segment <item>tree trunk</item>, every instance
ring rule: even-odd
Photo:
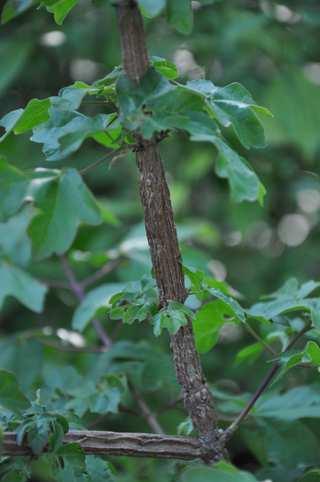
[[[175,300],[183,303],[187,295],[185,287],[181,260],[169,191],[156,139],[144,140],[139,137],[139,146],[141,147],[137,153],[137,163],[140,174],[140,194],[144,212],[145,224],[155,277],[159,292],[161,306],[165,306],[169,300]],[[216,425],[216,419],[212,397],[205,380],[199,358],[195,348],[191,322],[187,326],[181,327],[177,334],[171,337],[171,347],[178,381],[182,388],[184,403],[193,423],[194,427],[198,432],[202,450],[202,458],[207,461],[218,460],[223,456],[223,443]],[[141,14],[134,0],[119,0],[117,10],[121,41],[123,64],[126,75],[137,84],[147,71],[149,67],[148,57]]]

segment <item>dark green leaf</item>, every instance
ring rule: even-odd
[[[320,418],[320,402],[318,388],[317,386],[300,386],[287,391],[283,394],[275,395],[267,395],[260,401],[258,401],[254,412],[255,417],[273,418],[284,421],[290,421],[297,420],[301,418]]]
[[[1,23],[4,24],[8,22],[17,16],[24,12],[37,2],[33,1],[35,0],[8,0],[5,5],[2,12],[1,19]]]
[[[31,243],[27,235],[27,228],[35,214],[35,210],[31,206],[27,206],[17,214],[9,219],[8,221],[0,224],[0,257],[2,256],[8,258],[15,263],[24,267],[29,262],[31,255]]]
[[[0,277],[1,281],[0,286],[0,307],[2,306],[4,299],[8,296],[12,296],[18,300],[27,307],[32,310],[40,313],[43,308],[44,298],[47,291],[47,287],[32,277],[26,272],[4,260],[0,260]]]
[[[15,214],[21,206],[26,196],[29,183],[27,176],[21,171],[15,167],[10,165],[0,158],[0,221],[2,221],[8,217]]]
[[[57,451],[57,455],[63,458],[63,465],[58,468],[55,474],[55,477],[58,482],[87,482],[87,478],[85,474],[85,455],[82,449],[78,444],[67,444],[69,445],[64,445]]]
[[[313,469],[311,470],[310,470],[305,474],[304,475],[299,482],[320,482],[320,469]]]
[[[168,330],[170,334],[176,334],[180,327],[184,326],[188,323],[188,319],[192,319],[194,315],[192,311],[184,305],[180,303],[173,301],[169,301],[167,307],[158,312],[153,318],[153,331],[155,336],[159,336],[164,328]]]
[[[168,20],[173,27],[179,32],[183,34],[190,34],[192,30],[193,26],[193,14],[190,0],[167,0],[167,14]]]
[[[92,137],[96,137],[99,141],[98,133],[106,130],[110,122],[114,118],[114,114],[99,114],[92,118],[86,116],[77,112],[72,112],[56,110],[50,114],[50,119],[47,123],[35,128],[31,141],[38,143],[43,144],[43,151],[47,159],[51,161],[61,160],[69,156],[81,146],[85,139]]]
[[[89,482],[112,482],[114,479],[111,471],[107,462],[102,459],[95,456],[90,455],[86,457],[86,470],[89,478]]]
[[[30,404],[29,400],[25,396],[20,389],[17,382],[15,376],[11,373],[4,370],[0,370],[0,405],[14,413],[18,413],[25,410],[29,408]]]
[[[191,112],[189,117],[185,122],[181,121],[180,128],[187,130],[189,132],[192,141],[203,142],[208,142],[214,144],[219,151],[219,155],[216,161],[216,169],[217,175],[223,178],[227,178],[230,184],[232,197],[236,202],[240,202],[244,200],[253,201],[257,200],[262,204],[265,193],[265,189],[254,172],[247,164],[245,160],[242,158],[225,143],[217,130],[216,123],[203,113]]]
[[[31,46],[32,46],[28,39],[20,40],[14,36],[11,36],[11,40],[6,40],[3,38],[0,48],[0,59],[1,65],[5,65],[5,68],[2,68],[0,74],[0,92],[3,92],[12,81],[14,80],[26,63],[32,51]]]
[[[78,1],[79,0],[60,0],[56,1],[52,0],[43,0],[43,2],[47,9],[50,13],[53,13],[55,22],[59,25],[62,25],[63,22],[66,17],[73,8],[77,5]]]
[[[83,182],[81,177],[75,169],[68,169],[60,174],[59,171],[45,170],[39,172],[39,176],[31,184],[30,192],[40,210],[39,214],[34,218],[30,226],[29,232],[32,240],[35,253],[38,258],[48,257],[54,253],[61,254],[65,252],[71,245],[76,235],[78,228],[82,222],[92,225],[96,225],[101,222],[101,218],[98,206],[94,198],[91,193]]]
[[[261,147],[265,145],[264,130],[255,112],[260,112],[267,115],[271,115],[268,110],[256,105],[248,91],[240,84],[235,83],[222,87],[217,87],[212,82],[204,80],[192,81],[187,84],[189,87],[204,94],[207,102],[212,110],[214,115],[223,126],[228,127],[231,123],[239,139],[246,148],[253,147]]]
[[[181,482],[248,482],[257,482],[257,479],[251,474],[247,472],[240,471],[233,466],[228,464],[224,462],[220,462],[214,466],[216,467],[208,467],[200,466],[192,467],[186,470],[183,474],[181,478]]]

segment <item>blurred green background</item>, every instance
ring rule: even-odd
[[[264,122],[267,134],[267,148],[245,152],[231,131],[227,133],[229,141],[249,160],[267,189],[265,205],[231,203],[226,181],[215,177],[213,164],[216,154],[212,146],[189,142],[185,135],[172,136],[161,143],[185,264],[207,270],[217,278],[228,281],[243,297],[243,304],[247,306],[261,295],[275,290],[292,275],[301,281],[320,278],[319,247],[320,184],[319,173],[320,141],[320,1],[305,1],[203,0],[192,2],[195,14],[194,32],[189,37],[178,34],[161,17],[145,23],[150,54],[168,58],[177,64],[182,78],[186,80],[207,77],[219,86],[238,81],[250,90],[255,100],[273,111],[274,118]],[[114,9],[102,0],[94,2],[82,0],[59,29],[46,10],[35,11],[31,9],[0,29],[0,117],[9,111],[24,106],[30,99],[47,97],[77,80],[91,82],[107,73],[121,61]],[[120,250],[123,260],[115,271],[105,277],[102,282],[137,280],[151,269],[143,237],[142,214],[138,196],[137,173],[134,157],[130,155],[111,164],[104,162],[83,177],[105,208],[105,223],[97,228],[82,227],[70,253],[78,278],[89,274]],[[3,337],[0,364],[6,367],[15,363],[15,371],[24,368],[23,361],[10,361],[5,335],[43,325],[68,329],[75,302],[70,293],[61,289],[53,289],[48,296],[44,315],[34,315],[11,300],[7,303],[0,320],[0,327]],[[229,384],[231,379],[245,391],[252,391],[265,370],[265,363],[234,367],[235,354],[249,338],[237,331],[225,335],[216,349],[204,358],[209,380]],[[90,141],[73,157],[63,163],[45,162],[39,147],[24,137],[9,136],[0,147],[0,152],[12,163],[22,168],[73,166],[81,169],[104,155],[103,149]],[[170,480],[170,465],[160,465],[154,473],[154,462],[123,461],[123,481]],[[241,467],[250,468],[258,466],[256,450],[246,430],[232,444],[232,459]],[[144,422],[124,413],[99,424],[99,428],[147,430]],[[33,273],[42,279],[61,280],[63,276],[59,263],[52,259],[32,266]],[[153,337],[145,328],[110,326],[116,340]],[[175,432],[177,423],[183,419],[183,413],[178,410],[160,414],[161,421],[168,432]],[[61,359],[80,368],[95,364],[94,355],[83,357],[63,352]],[[151,405],[161,406],[168,398],[168,392],[163,393],[167,381],[148,394]],[[274,481],[297,480],[289,475],[291,465],[282,459],[274,461],[287,473],[275,475]],[[164,352],[165,362],[159,367],[154,359],[153,376],[169,374],[168,356]],[[88,113],[103,112],[103,104],[85,101],[84,106]],[[292,384],[302,383],[310,375],[299,372]],[[164,336],[156,345],[166,351],[168,342]],[[45,356],[54,359],[53,349],[45,347]],[[265,443],[271,447],[276,443],[271,434]],[[29,368],[37,375],[39,361]],[[171,379],[172,390],[174,395],[178,389]],[[278,438],[279,452],[284,449]],[[95,336],[89,331],[88,340]],[[15,360],[21,355],[17,349]]]

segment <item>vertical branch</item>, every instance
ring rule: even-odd
[[[147,141],[139,138],[141,149],[137,154],[137,163],[140,174],[140,180],[139,184],[141,201],[143,206],[146,230],[156,282],[158,287],[161,306],[165,306],[169,300],[176,300],[182,303],[186,300],[187,293],[185,288],[181,260],[169,191],[163,167],[155,138]],[[187,326],[181,327],[177,334],[171,337],[171,346],[178,381],[182,388],[184,403],[195,428],[198,432],[203,451],[203,459],[208,461],[220,459],[223,455],[223,447],[216,425],[216,419],[212,397],[205,380],[199,358],[195,348],[191,322]],[[127,76],[133,81],[138,83],[147,71],[149,64],[141,14],[134,0],[118,0],[117,11],[121,42],[123,65]]]

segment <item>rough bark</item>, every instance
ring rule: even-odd
[[[180,253],[174,221],[169,191],[156,139],[144,140],[137,136],[139,143],[139,150],[137,154],[137,163],[140,174],[139,182],[141,201],[143,206],[146,230],[156,282],[158,287],[161,306],[165,306],[169,300],[175,300],[183,303],[187,295],[185,287]],[[198,355],[195,348],[191,322],[187,326],[180,328],[177,334],[171,337],[171,347],[178,381],[182,388],[184,403],[198,433],[202,448],[202,457],[206,460],[217,460],[223,456],[222,442],[216,424],[216,419],[212,397],[205,380]],[[149,64],[141,14],[134,0],[118,0],[117,9],[122,51],[123,65],[127,76],[137,84],[149,69]]]
[[[199,442],[194,438],[142,433],[124,433],[104,431],[70,431],[64,438],[64,443],[78,443],[86,454],[143,457],[163,458],[189,460],[200,458],[201,454],[201,450]],[[19,446],[16,441],[16,434],[13,432],[5,432],[0,449],[0,454],[12,456],[23,455],[30,455],[31,451],[29,447],[25,445]]]

